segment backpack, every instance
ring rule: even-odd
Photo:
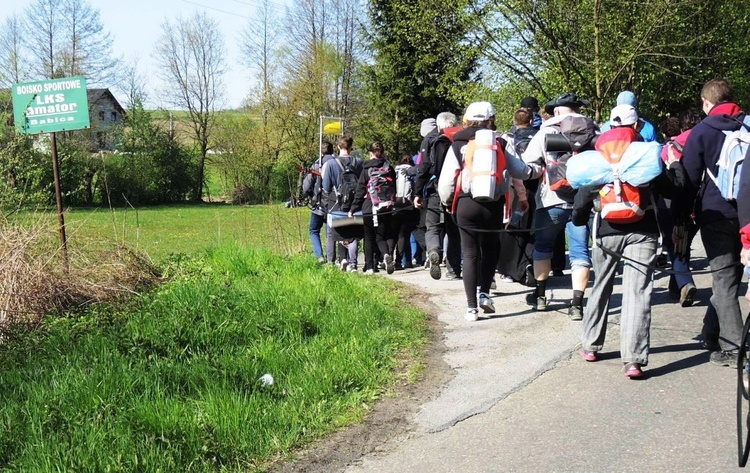
[[[432,179],[438,179],[442,167],[442,163],[449,148],[453,141],[453,138],[456,133],[462,129],[462,127],[454,127],[446,128],[443,133],[430,143],[427,155],[430,164],[429,173]],[[438,144],[445,144],[442,156],[438,156]]]
[[[390,164],[385,160],[381,166],[374,166],[368,169],[368,180],[366,188],[374,208],[379,209],[385,207],[389,207],[393,205],[396,199],[396,187],[393,178],[390,174],[391,170]]]
[[[602,217],[610,223],[621,224],[633,223],[642,219],[650,203],[650,190],[648,185],[635,186],[616,178],[614,183],[604,185],[599,192],[600,212]]]
[[[336,197],[336,201],[341,211],[348,211],[350,208],[354,199],[355,192],[357,188],[359,177],[357,170],[357,160],[351,157],[345,166],[340,157],[336,157],[335,160],[341,171],[335,189]]]
[[[506,168],[506,160],[503,146],[499,145],[494,131],[483,129],[477,131],[474,139],[469,140],[464,149],[461,165],[461,170],[457,179],[451,212],[455,213],[458,198],[465,180],[469,190],[469,194],[476,202],[489,202],[499,200],[504,194],[503,185],[507,190],[508,184],[504,178],[504,172]]]
[[[396,186],[395,201],[398,206],[408,206],[412,204],[413,200],[414,185],[413,176],[408,175],[408,171],[412,167],[408,164],[402,164],[395,167],[396,177]]]
[[[570,116],[564,118],[559,124],[559,134],[565,141],[564,150],[559,149],[549,150],[548,139],[545,143],[545,147],[548,152],[546,156],[546,174],[547,182],[551,190],[555,191],[559,197],[565,200],[572,200],[575,194],[575,189],[571,186],[566,177],[567,162],[573,156],[582,151],[594,148],[594,139],[599,129],[597,125],[592,119],[582,116]],[[552,135],[545,136],[553,140],[558,137]],[[560,151],[555,153],[549,151]]]
[[[717,161],[718,171],[715,175],[710,169],[706,168],[706,173],[719,190],[722,197],[728,201],[736,201],[740,184],[740,179],[742,168],[745,158],[750,150],[750,115],[746,115],[743,122],[735,118],[733,119],[742,125],[735,131],[723,131],[726,136]]]

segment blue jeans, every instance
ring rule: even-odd
[[[538,228],[534,234],[535,240],[533,254],[533,260],[546,260],[551,259],[554,252],[555,241],[559,232],[564,228],[568,235],[569,257],[571,269],[582,267],[592,267],[589,245],[590,229],[589,225],[575,226],[571,221],[572,209],[566,209],[559,207],[549,207],[536,210],[534,228]]]
[[[323,258],[323,253],[322,244],[320,236],[320,232],[326,221],[326,215],[319,215],[313,212],[311,215],[309,226],[309,230],[313,252],[316,258]]]

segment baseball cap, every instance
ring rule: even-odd
[[[637,107],[637,99],[634,93],[630,91],[623,91],[618,95],[616,105],[629,105],[633,107]]]
[[[632,125],[638,121],[638,116],[635,108],[631,105],[624,104],[626,105],[619,105],[612,109],[610,117],[610,124],[612,127]]]
[[[488,102],[473,102],[467,107],[466,112],[464,118],[469,121],[485,121],[496,115],[496,111],[492,104]]]

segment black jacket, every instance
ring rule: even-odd
[[[369,170],[374,167],[382,167],[387,160],[388,159],[384,157],[365,160],[363,164],[362,171],[359,177],[358,183],[351,209],[352,212],[356,212],[362,210],[363,214],[372,214],[372,203],[367,189],[367,185],[369,181]],[[388,173],[395,185],[396,179],[395,168],[391,165]]]

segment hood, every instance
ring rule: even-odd
[[[716,105],[710,110],[708,116],[701,122],[706,125],[717,130],[726,131],[730,131],[737,130],[740,126],[736,120],[742,121],[745,112],[737,105],[731,102],[725,102]]]
[[[383,163],[387,162],[387,159],[383,157],[379,158],[374,158],[365,160],[363,164],[363,169],[366,169],[374,167],[380,167],[384,164]]]
[[[420,127],[420,136],[426,137],[433,131],[437,130],[436,120],[433,118],[429,118],[422,121]]]

